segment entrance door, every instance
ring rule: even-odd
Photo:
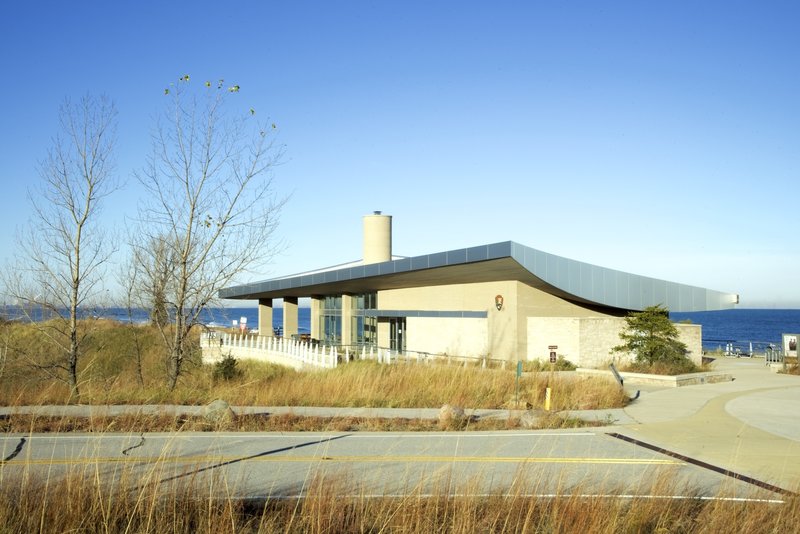
[[[390,327],[390,349],[401,352],[405,351],[405,341],[406,317],[400,317],[398,318],[393,318],[389,319]]]

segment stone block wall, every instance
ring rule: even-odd
[[[528,346],[527,360],[546,360],[549,356],[548,345],[558,345],[557,354],[579,366],[590,368],[603,368],[613,361],[618,364],[627,362],[629,358],[623,353],[612,353],[611,349],[621,343],[619,334],[625,327],[625,320],[621,318],[606,317],[584,318],[540,317],[528,317],[527,322]],[[701,363],[702,353],[701,326],[692,324],[676,324],[679,334],[680,340],[686,344],[689,351],[689,357],[697,364]]]

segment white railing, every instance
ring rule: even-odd
[[[336,347],[329,347],[290,339],[243,334],[233,334],[212,332],[202,334],[201,345],[204,361],[213,362],[218,360],[229,354],[238,359],[245,358],[267,361],[300,369],[305,368],[334,368],[338,365],[339,355]]]
[[[249,334],[232,334],[211,331],[203,334],[201,338],[201,345],[204,362],[215,362],[229,354],[238,359],[245,358],[271,362],[299,369],[318,368],[336,368],[339,364],[359,360],[372,360],[382,364],[429,364],[433,363],[453,365],[506,368],[506,360],[494,359],[487,356],[458,356],[409,351],[401,351],[370,346],[351,346],[339,347],[322,345],[316,342],[301,341],[275,337],[266,337]]]
[[[769,365],[775,363],[784,363],[785,361],[784,354],[782,348],[771,345],[765,350],[765,365]]]

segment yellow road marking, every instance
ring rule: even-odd
[[[19,458],[5,464],[6,466],[39,465],[80,465],[103,464],[194,464],[198,465],[255,462],[280,463],[312,463],[316,462],[335,463],[506,463],[533,464],[608,464],[631,465],[685,465],[685,462],[673,459],[604,458],[558,457],[461,457],[439,456],[265,456],[259,457],[211,456],[161,457],[126,457],[77,458],[73,459],[31,459]]]

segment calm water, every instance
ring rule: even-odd
[[[725,348],[726,343],[731,343],[740,348],[746,348],[751,342],[760,349],[765,345],[769,343],[780,345],[783,333],[800,334],[800,310],[794,309],[779,310],[773,309],[736,309],[723,311],[709,312],[671,313],[670,316],[673,321],[689,320],[693,323],[702,325],[703,347],[709,349]]]
[[[673,321],[689,320],[693,323],[703,325],[703,347],[709,349],[724,348],[728,342],[745,349],[751,342],[760,348],[769,343],[780,345],[783,333],[800,333],[800,310],[796,309],[779,310],[773,309],[736,309],[723,311],[709,312],[671,313],[670,316]],[[215,326],[232,326],[234,321],[238,322],[245,316],[248,328],[257,328],[258,316],[257,308],[250,308],[213,308],[205,310],[201,318],[202,323]],[[149,319],[145,310],[134,310],[130,319],[125,308],[99,308],[86,315],[109,318],[121,321],[145,322]],[[300,307],[298,321],[300,333],[310,332],[310,307]],[[282,327],[283,315],[283,308],[273,308],[273,327]],[[20,314],[10,307],[6,307],[4,315],[8,318],[17,318]],[[37,319],[36,310],[31,314]]]
[[[209,310],[209,321],[203,321],[204,323],[216,326],[233,326],[233,320],[240,321],[242,317],[247,318],[247,324],[248,328],[257,328],[258,322],[258,313],[257,308],[228,308]],[[310,308],[306,307],[298,307],[298,329],[300,333],[310,333]],[[283,308],[273,308],[273,328],[278,328],[283,326]]]

